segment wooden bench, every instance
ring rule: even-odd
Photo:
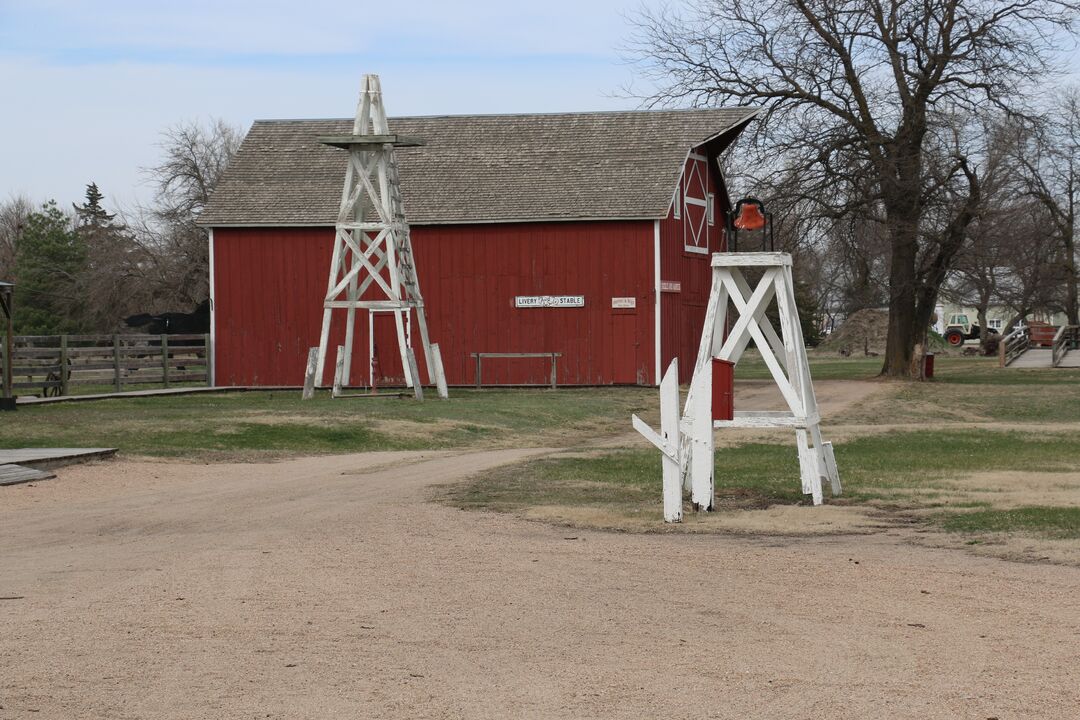
[[[475,371],[475,382],[478,389],[482,387],[482,360],[486,358],[492,359],[497,358],[508,358],[512,359],[525,358],[549,358],[551,362],[550,379],[550,384],[551,389],[556,389],[557,365],[557,358],[561,357],[561,353],[553,352],[531,353],[497,353],[470,353],[476,362]],[[542,384],[531,383],[524,386],[548,386],[548,383]]]

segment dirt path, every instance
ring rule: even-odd
[[[394,453],[307,459],[264,465],[193,465],[128,461],[65,469],[59,479],[0,495],[0,598],[0,622],[0,718],[740,718],[1068,718],[1080,705],[1080,569],[1004,562],[903,544],[891,535],[802,539],[617,534],[568,530],[493,514],[467,513],[422,501],[428,484],[456,479],[539,451],[506,450],[466,454]]]

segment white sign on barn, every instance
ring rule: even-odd
[[[625,309],[636,308],[636,297],[612,297],[611,306],[614,309]]]
[[[543,296],[515,296],[515,308],[521,308],[584,307],[584,295],[547,295]]]

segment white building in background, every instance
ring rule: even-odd
[[[955,315],[965,315],[970,323],[978,324],[978,313],[977,306],[971,303],[972,298],[966,296],[965,301],[947,302],[939,303],[936,307],[936,322],[932,325],[937,332],[942,333]],[[987,311],[987,323],[989,328],[1005,334],[1012,328],[1005,327],[1016,315],[1015,307],[1003,304],[991,304]],[[1002,267],[995,270],[995,281],[999,292],[1005,295],[1020,295],[1019,288],[1014,285],[1017,281],[1014,274],[1007,268]],[[1045,323],[1058,326],[1068,324],[1064,312],[1051,312],[1043,307],[1028,314],[1027,320]]]
[[[936,306],[936,321],[933,325],[934,330],[939,333],[944,333],[946,326],[955,315],[966,316],[968,322],[978,324],[978,310],[975,306],[956,303],[943,303]],[[987,324],[990,329],[1003,333],[1009,332],[1005,325],[1015,316],[1015,309],[1002,305],[991,305],[987,312]],[[1062,312],[1035,311],[1028,315],[1027,319],[1059,326],[1067,324],[1066,315]],[[960,324],[964,324],[965,320],[960,320]]]

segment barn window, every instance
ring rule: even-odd
[[[682,203],[681,190],[681,177],[680,182],[676,187],[673,202],[673,219],[681,219],[681,207]]]
[[[715,226],[715,197],[714,193],[707,193],[706,199],[707,205],[706,211],[707,213],[707,221],[709,226]]]

